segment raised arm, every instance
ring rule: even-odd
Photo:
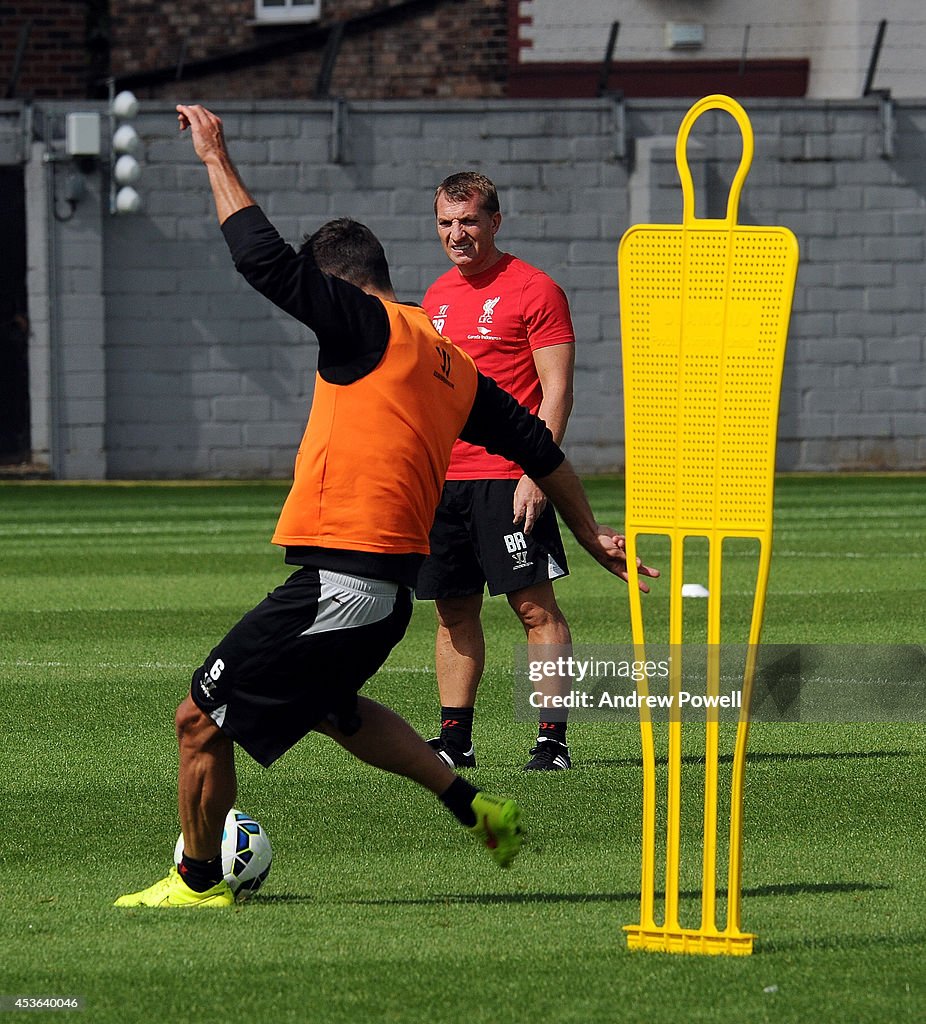
[[[317,266],[311,253],[297,254],[270,223],[242,181],[228,153],[221,118],[199,105],[176,105],[181,132],[190,129],[195,152],[206,167],[220,225],[237,269],[254,289],[315,332],[319,345],[318,369],[324,378],[335,383],[348,383],[359,378],[379,361],[388,339],[388,317],[381,301],[351,284],[323,273]]]
[[[220,225],[240,210],[257,204],[243,183],[228,153],[221,119],[203,106],[178,104],[176,108],[181,132],[190,128],[195,152],[206,167]]]

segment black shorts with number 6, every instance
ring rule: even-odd
[[[399,584],[307,567],[297,570],[231,629],[192,677],[191,699],[230,737],[262,765],[268,766],[325,718],[346,734],[357,730],[360,724],[357,714],[357,691],[378,671],[407,629],[412,607],[411,590]]]

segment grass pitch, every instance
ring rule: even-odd
[[[155,486],[0,484],[0,771],[4,832],[0,846],[1,996],[78,996],[87,1022],[309,1021],[324,1024],[513,1024],[550,1018],[565,1024],[806,1021],[880,1024],[921,1021],[926,1000],[926,896],[922,786],[926,771],[924,724],[756,725],[747,774],[743,924],[759,936],[754,956],[736,960],[627,952],[620,925],[636,921],[639,881],[639,736],[633,726],[576,722],[569,733],[576,768],[550,777],[520,772],[534,733],[512,716],[511,654],[523,638],[503,599],[486,602],[489,665],[478,705],[476,783],[522,802],[531,835],[513,870],[500,873],[426,792],[360,765],[322,737],[311,737],[266,772],[241,755],[239,804],[264,822],[275,845],[275,865],[266,886],[250,903],[223,913],[115,910],[113,898],[158,879],[168,866],[177,833],[172,715],[194,668],[228,627],[286,574],[279,553],[267,542],[286,488],[276,484]],[[799,477],[778,481],[775,548],[764,634],[766,642],[897,644],[923,642],[926,508],[923,477]],[[418,605],[408,637],[366,691],[401,711],[427,736],[437,728],[431,606]],[[572,576],[557,586],[577,643],[627,643],[630,625],[624,589],[571,545]],[[617,526],[622,521],[622,483],[598,478],[588,485],[598,517]],[[656,615],[666,599],[656,584],[648,605]]]

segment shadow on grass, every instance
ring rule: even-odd
[[[914,753],[908,750],[881,750],[877,751],[843,751],[821,752],[763,752],[747,753],[747,763],[752,764],[767,762],[795,762],[839,760],[858,760],[911,757]],[[643,762],[641,757],[628,758],[600,759],[584,759],[579,763],[579,767],[629,767],[642,768]],[[687,755],[682,758],[682,762],[688,764],[702,764],[705,758],[700,755]],[[733,754],[721,754],[718,760],[722,764],[728,764],[733,762]],[[656,758],[657,764],[667,764],[667,757],[662,756]]]
[[[302,905],[317,904],[321,902],[314,896],[305,895],[294,893],[280,893],[268,894],[258,893],[246,901],[248,906],[255,905],[267,906],[276,905]]]
[[[344,902],[353,905],[380,906],[424,906],[454,904],[508,904],[613,903],[638,902],[640,898],[639,892],[609,893],[471,893],[443,894],[409,899],[400,898],[349,900]],[[827,883],[795,882],[762,886],[743,890],[743,895],[750,898],[773,897],[787,895],[808,895],[854,893],[889,890],[893,887],[885,884],[860,882]],[[679,894],[681,899],[700,899],[700,891],[686,891]],[[726,890],[721,888],[717,890],[718,897],[726,897]],[[657,898],[662,899],[663,893],[656,893]]]
[[[782,896],[832,894],[852,894],[864,892],[890,891],[893,887],[889,884],[856,882],[815,883],[796,882],[773,884],[743,889],[743,895],[756,898]],[[718,889],[718,895],[726,896],[726,890]],[[699,896],[699,893],[689,893],[688,896]]]
[[[908,750],[877,750],[875,751],[844,751],[795,753],[789,752],[758,752],[751,754],[747,754],[747,762],[773,762],[831,760],[857,760],[910,757],[913,753]],[[724,755],[721,760],[732,761],[732,755]]]

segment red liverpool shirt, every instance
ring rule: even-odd
[[[567,299],[561,288],[544,272],[511,255],[505,253],[499,261],[482,273],[467,278],[455,267],[437,279],[426,292],[422,304],[439,332],[473,357],[479,370],[513,395],[517,401],[536,415],[543,395],[533,358],[534,350],[560,344],[574,344],[575,340]],[[459,441],[455,443],[446,479],[517,479],[524,471],[514,462],[488,453],[485,448]]]

